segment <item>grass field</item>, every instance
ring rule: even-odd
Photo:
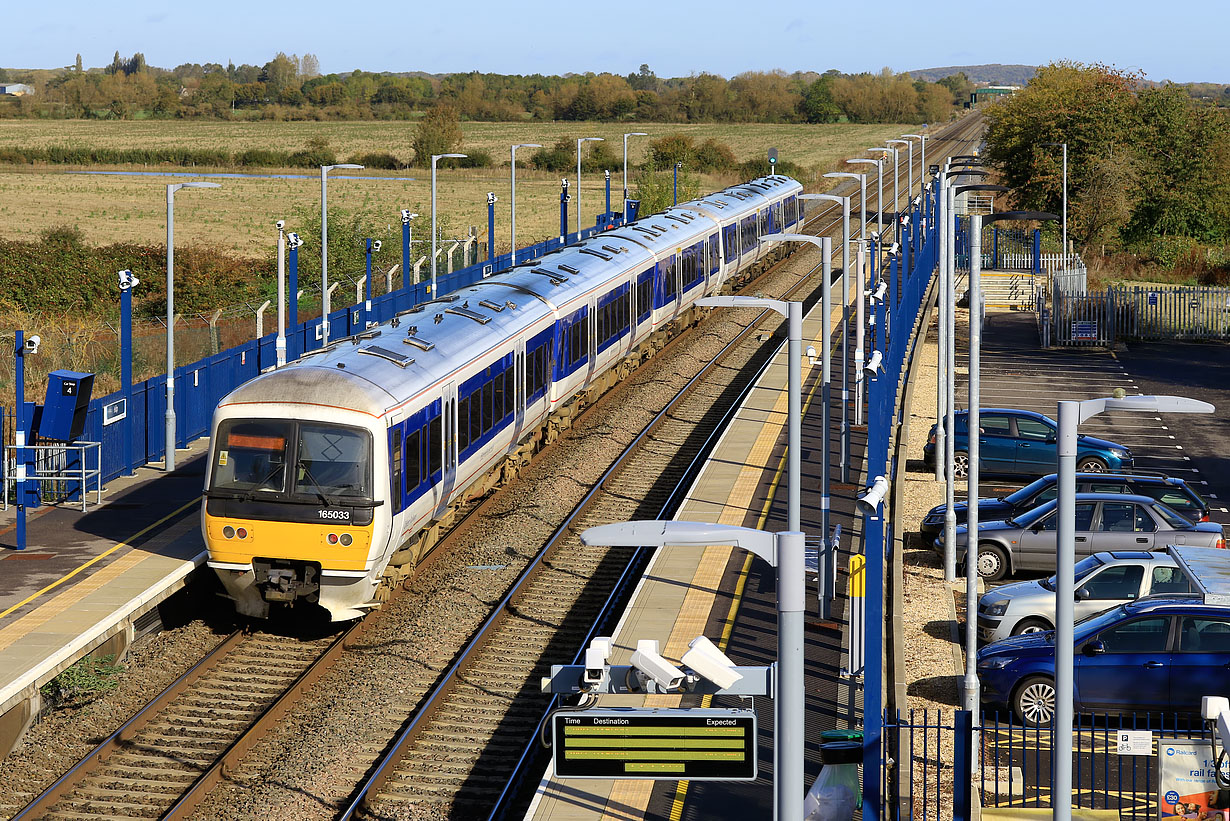
[[[506,250],[509,239],[509,193],[508,146],[515,142],[537,142],[548,146],[561,137],[601,136],[608,141],[617,156],[622,155],[622,133],[643,130],[651,136],[629,139],[629,163],[641,162],[650,138],[683,132],[700,141],[711,137],[729,145],[740,160],[763,155],[774,146],[782,159],[798,163],[816,174],[830,169],[834,163],[911,129],[903,125],[612,124],[529,122],[523,123],[464,123],[465,148],[486,148],[499,166],[485,169],[442,170],[437,177],[437,212],[460,235],[471,224],[486,238],[486,192],[494,192],[500,199],[496,207],[496,244]],[[122,148],[173,146],[225,149],[234,152],[252,148],[301,150],[312,137],[326,137],[341,161],[366,152],[387,152],[409,161],[414,124],[402,122],[265,122],[245,123],[174,121],[1,121],[0,147],[64,145]],[[117,177],[74,174],[74,167],[0,165],[0,236],[20,239],[55,225],[76,225],[93,244],[118,241],[165,242],[165,184],[185,178],[155,176]],[[176,242],[211,245],[249,256],[272,255],[276,236],[272,223],[282,217],[294,231],[296,212],[319,208],[319,177],[301,169],[287,170],[306,179],[222,179],[219,190],[181,191],[176,198]],[[395,172],[332,172],[329,187],[330,215],[358,211],[387,214],[387,225],[397,225],[401,207],[419,212],[424,220],[415,224],[415,237],[426,237],[430,203],[430,172],[419,169]],[[529,171],[518,165],[518,245],[523,245],[558,233],[559,174]],[[585,174],[580,198],[586,225],[604,208],[604,184],[601,174]],[[733,179],[701,175],[702,194],[729,185]],[[619,168],[612,169],[612,207],[618,211],[622,185]],[[184,168],[142,167],[122,170],[183,172]],[[575,227],[575,189],[569,225]],[[425,251],[416,243],[415,256]],[[201,172],[236,170],[209,168]]]

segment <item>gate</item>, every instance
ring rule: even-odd
[[[1230,338],[1230,287],[1175,286],[1115,287],[1116,298],[1124,308],[1119,329],[1120,335],[1143,340],[1201,340]]]
[[[1113,291],[1098,293],[1067,293],[1057,288],[1052,291],[1052,344],[1074,346],[1110,346],[1115,340],[1116,305]]]

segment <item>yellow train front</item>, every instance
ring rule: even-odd
[[[385,425],[382,408],[354,401],[373,391],[370,384],[360,385],[354,374],[312,366],[310,361],[252,380],[223,399],[214,416],[202,522],[210,562],[241,615],[266,618],[271,606],[301,601],[322,606],[335,621],[359,617],[375,606],[374,594],[389,553],[389,513],[376,479],[388,465],[383,449]]]

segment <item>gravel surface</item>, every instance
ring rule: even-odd
[[[21,747],[0,763],[0,814],[8,819],[52,783],[65,771],[121,726],[136,712],[224,639],[231,629],[224,621],[216,628],[202,620],[196,620],[186,625],[145,637],[135,642],[121,663],[124,670],[115,676],[116,688],[81,706],[51,710],[28,732]]]

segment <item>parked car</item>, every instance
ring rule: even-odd
[[[1193,523],[1164,504],[1148,497],[1128,494],[1078,493],[1075,500],[1075,551],[1078,558],[1102,551],[1164,549],[1168,544],[1223,548],[1226,544],[1222,525],[1209,522]],[[976,556],[978,575],[988,581],[995,581],[1020,570],[1054,571],[1059,517],[1054,499],[1013,519],[979,523]],[[968,527],[958,527],[956,554],[962,562],[968,539]],[[945,537],[943,533],[934,541],[937,551],[943,554]]]
[[[1148,496],[1164,503],[1193,522],[1207,522],[1209,518],[1209,505],[1184,480],[1157,474],[1076,473],[1076,492],[1111,493],[1124,493]],[[1002,520],[1012,518],[1055,498],[1057,491],[1057,474],[1051,473],[1006,496],[978,499],[979,521]],[[947,505],[940,505],[931,509],[923,519],[920,529],[924,539],[934,539],[943,528]],[[957,525],[966,524],[968,507],[966,502],[958,502],[954,507]]]
[[[992,408],[980,409],[980,472],[987,474],[1042,476],[1054,470],[1057,463],[1057,424],[1046,415],[1026,410]],[[1129,449],[1116,443],[1083,434],[1078,434],[1077,470],[1083,472],[1125,471],[1133,466],[1133,458]],[[954,475],[965,478],[968,471],[968,411],[959,411],[954,414]],[[924,460],[928,468],[933,470],[935,464],[936,428],[933,424],[927,442],[924,446]]]
[[[1188,577],[1167,553],[1136,551],[1098,552],[1078,562],[1074,567],[1075,591],[1074,613],[1078,621],[1111,608],[1155,594],[1191,594],[1196,592]],[[1055,576],[1044,579],[1022,581],[997,587],[985,593],[978,601],[978,640],[985,642],[997,641],[1017,635],[1052,630],[1055,622]]]
[[[1105,713],[1160,711],[1199,713],[1202,696],[1226,693],[1226,671],[1230,664],[1230,605],[1205,604],[1201,597],[1152,597],[1113,608],[1076,624],[1074,636],[1074,704],[1076,711]],[[1053,720],[1055,701],[1054,670],[1054,630],[1021,635],[986,645],[978,653],[977,667],[983,702],[1010,708],[1020,721],[1031,726],[1046,726]]]

